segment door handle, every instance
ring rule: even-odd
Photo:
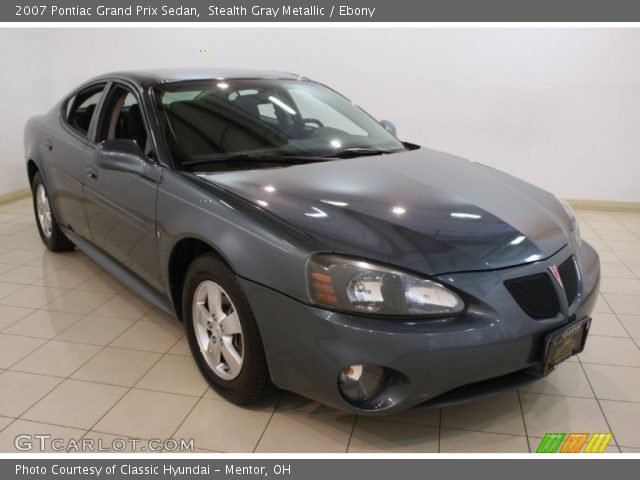
[[[85,169],[85,175],[89,178],[93,179],[97,179],[98,176],[96,171],[93,168],[89,167]]]
[[[51,140],[48,139],[44,141],[44,146],[50,151],[54,150],[53,149],[53,144]]]

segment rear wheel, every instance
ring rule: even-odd
[[[250,306],[235,276],[227,266],[212,254],[205,254],[193,261],[187,272],[183,292],[183,314],[187,336],[192,353],[200,369],[214,389],[223,396],[234,403],[243,404],[254,402],[266,395],[272,387],[261,338]]]
[[[52,209],[47,190],[40,174],[36,173],[33,179],[32,186],[33,204],[37,227],[41,238],[46,247],[53,252],[58,252],[70,250],[74,248],[73,243],[65,237],[58,224]]]

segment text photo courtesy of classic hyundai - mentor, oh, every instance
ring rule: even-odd
[[[487,166],[399,140],[391,122],[376,120],[332,89],[301,76],[279,72],[220,69],[112,73],[89,80],[60,101],[49,113],[30,119],[25,130],[26,163],[40,238],[52,252],[78,248],[139,295],[183,321],[191,350],[203,375],[222,396],[239,405],[257,401],[276,385],[341,410],[370,414],[390,414],[410,408],[452,404],[517,387],[552,373],[556,365],[585,348],[601,272],[597,253],[581,236],[572,208],[547,192]]]

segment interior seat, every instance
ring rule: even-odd
[[[118,138],[133,139],[143,150],[147,150],[147,136],[145,127],[140,108],[138,104],[134,104],[129,106],[126,111],[123,109],[119,123],[120,131],[117,136]]]
[[[239,108],[245,112],[255,117],[260,118],[259,105],[266,102],[259,99],[257,95],[240,95],[233,101],[233,105]]]

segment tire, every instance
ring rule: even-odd
[[[34,175],[32,186],[32,193],[34,212],[38,231],[43,243],[50,251],[57,252],[67,251],[74,249],[74,245],[62,232],[56,219],[49,200],[48,192],[39,172]]]
[[[271,391],[272,386],[262,342],[256,322],[247,299],[233,272],[213,254],[204,254],[193,261],[187,271],[183,287],[182,308],[186,332],[190,348],[199,368],[214,390],[231,402],[241,405],[253,403],[266,396]]]

